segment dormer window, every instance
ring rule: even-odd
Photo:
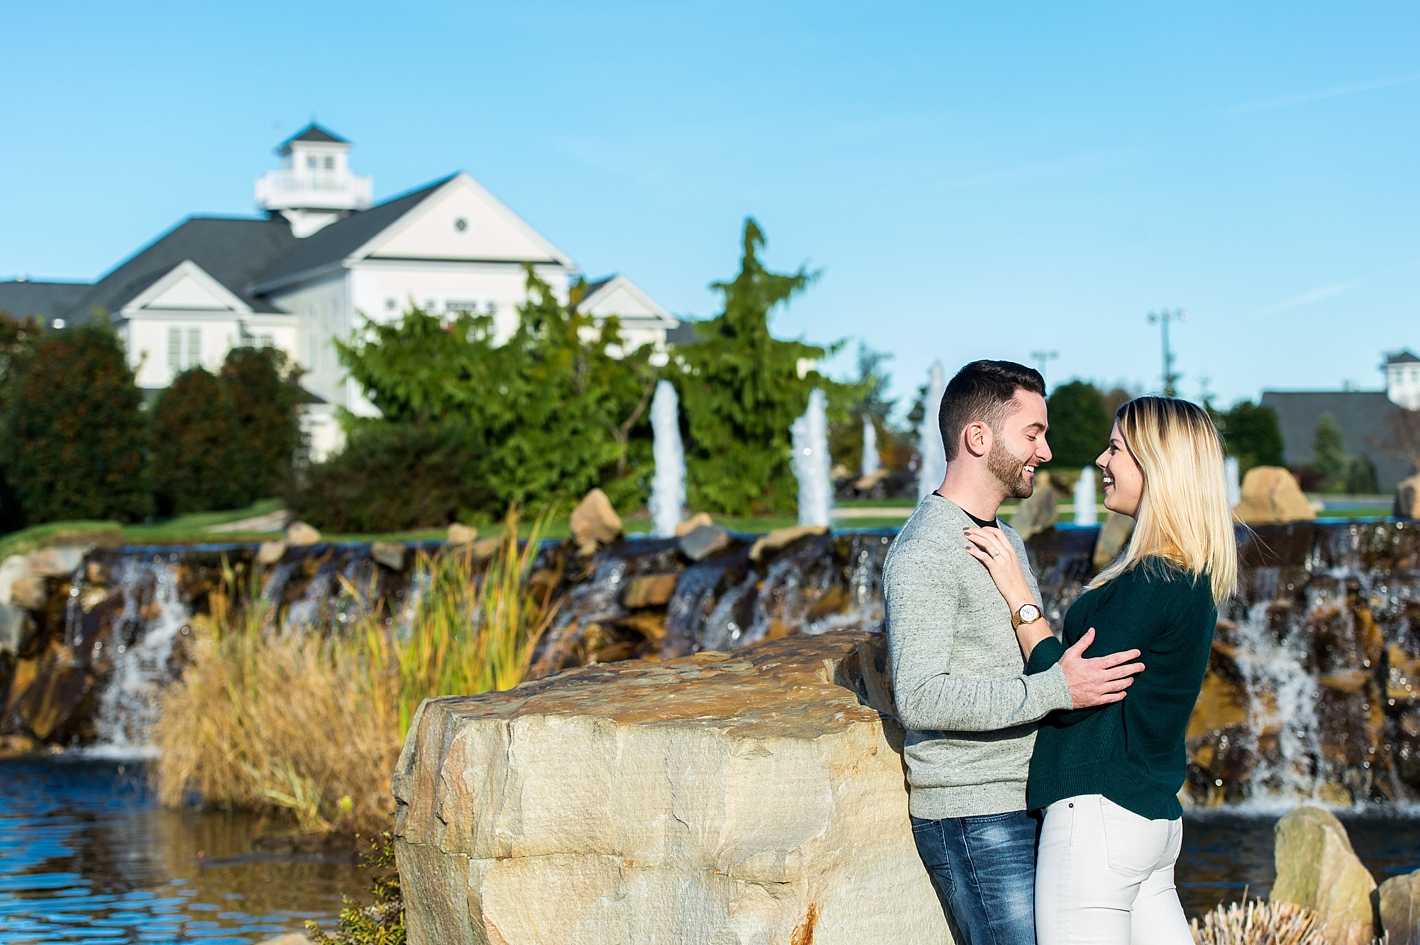
[[[309,155],[307,158],[307,166],[311,169],[316,169],[318,165],[318,158],[314,155]]]
[[[335,161],[333,156],[326,156],[324,159],[324,168],[327,170],[333,170],[335,166]]]

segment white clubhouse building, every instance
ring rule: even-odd
[[[371,178],[354,174],[348,165],[350,143],[313,123],[279,147],[283,166],[258,178],[255,192],[261,218],[190,217],[92,284],[17,281],[0,283],[0,309],[18,317],[37,315],[51,331],[82,323],[95,310],[108,312],[125,343],[140,388],[165,388],[177,373],[196,364],[215,370],[234,345],[279,347],[304,368],[303,384],[316,401],[306,413],[312,456],[319,459],[341,446],[336,408],[369,415],[375,411],[339,366],[332,340],[349,338],[363,317],[382,322],[398,319],[411,303],[438,315],[466,311],[492,314],[497,335],[506,338],[517,324],[516,306],[524,301],[527,265],[565,302],[579,271],[574,261],[464,172],[375,204]],[[619,316],[626,346],[655,345],[662,357],[668,334],[681,324],[626,277],[617,275],[589,285],[577,307],[597,318]]]

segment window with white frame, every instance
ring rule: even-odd
[[[190,327],[187,331],[187,351],[186,366],[191,367],[202,364],[202,333],[199,327]]]
[[[174,375],[183,369],[182,329],[178,327],[169,327],[167,331],[167,361],[169,369]]]

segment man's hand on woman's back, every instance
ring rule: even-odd
[[[1059,661],[1067,682],[1074,708],[1078,709],[1115,703],[1125,698],[1127,688],[1132,684],[1133,677],[1144,669],[1143,663],[1133,662],[1141,653],[1138,649],[1126,650],[1096,658],[1088,658],[1083,655],[1095,638],[1095,628],[1090,628],[1077,643],[1065,651]]]

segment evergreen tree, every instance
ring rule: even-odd
[[[829,438],[831,455],[855,477],[862,467],[863,425],[865,421],[872,423],[877,433],[878,449],[880,453],[893,451],[898,434],[889,417],[896,401],[886,395],[892,377],[882,367],[893,355],[873,350],[860,340],[857,360],[858,378],[854,385],[861,393],[858,399],[849,406],[843,419],[831,425]]]
[[[1343,435],[1330,411],[1322,414],[1314,435],[1313,448],[1313,464],[1323,477],[1322,489],[1329,492],[1339,492],[1345,488],[1345,474],[1348,458],[1344,445]]]
[[[235,414],[240,472],[247,493],[255,498],[275,495],[288,479],[293,461],[302,445],[300,410],[308,396],[300,384],[301,369],[290,362],[282,350],[271,348],[240,347],[229,350],[220,373],[222,387]]]
[[[741,271],[732,281],[711,284],[725,299],[721,314],[696,326],[697,343],[679,351],[682,373],[678,382],[688,423],[687,461],[689,501],[694,508],[735,515],[792,511],[796,506],[796,484],[790,468],[790,424],[806,410],[809,393],[815,386],[824,390],[830,404],[830,421],[842,421],[859,394],[855,388],[833,383],[815,369],[799,370],[822,359],[836,349],[774,339],[769,328],[770,311],[805,290],[816,276],[801,268],[793,274],[769,272],[757,257],[766,240],[755,221],[748,218],[744,227]]]
[[[149,431],[154,496],[159,514],[170,515],[212,510],[239,508],[251,502],[256,495],[244,457],[243,433],[229,392],[220,379],[199,366],[180,373],[159,396],[152,413]]]
[[[142,397],[118,339],[106,324],[97,323],[52,333],[16,362],[8,383],[0,453],[9,482],[29,523],[71,519],[141,520],[151,513],[152,505],[146,454]]]
[[[1284,466],[1284,446],[1277,414],[1273,408],[1241,400],[1224,413],[1213,415],[1228,454],[1238,459],[1241,472],[1245,473],[1256,465]]]
[[[1105,408],[1103,395],[1093,384],[1077,379],[1056,387],[1047,400],[1049,423],[1047,439],[1053,455],[1051,466],[1058,469],[1076,470],[1093,464],[1108,443],[1113,420]]]

